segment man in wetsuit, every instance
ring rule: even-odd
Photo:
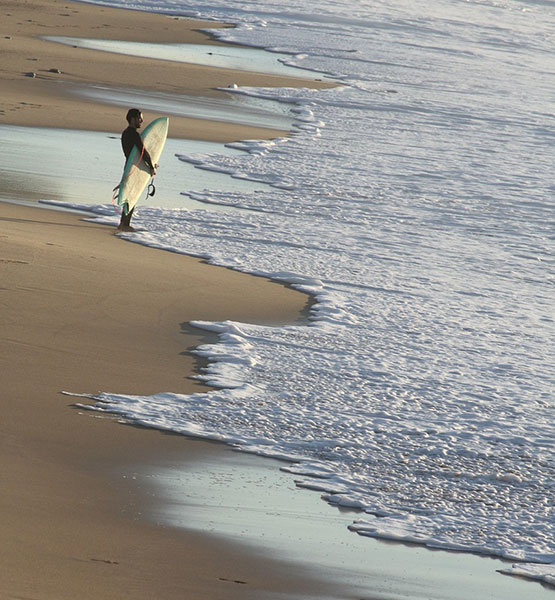
[[[152,160],[148,152],[144,146],[142,139],[138,131],[142,125],[143,121],[143,117],[142,113],[139,109],[133,108],[128,111],[126,118],[129,126],[122,132],[121,140],[123,151],[127,160],[134,146],[137,146],[138,151],[148,169],[150,168],[151,176],[154,176],[158,165],[154,165]],[[131,218],[134,211],[134,207],[126,215],[123,209],[120,222],[118,229],[122,231],[134,231],[130,224]]]

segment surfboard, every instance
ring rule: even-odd
[[[118,205],[122,206],[126,215],[134,208],[151,177],[150,171],[146,166],[137,147],[134,146],[127,160],[119,187],[117,199]],[[167,136],[169,124],[169,118],[165,117],[160,117],[151,122],[143,131],[141,135],[144,145],[150,156],[154,164],[157,164],[161,155]]]

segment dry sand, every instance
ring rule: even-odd
[[[146,394],[162,391],[195,392],[203,388],[189,378],[197,365],[187,350],[203,339],[184,324],[192,319],[288,322],[297,319],[306,308],[307,296],[269,281],[209,266],[193,259],[128,243],[115,236],[113,228],[90,224],[71,213],[0,203],[0,289],[2,296],[2,333],[0,340],[2,387],[0,530],[0,598],[69,599],[116,598],[205,599],[264,598],[273,594],[320,595],[322,583],[292,565],[272,560],[239,545],[206,535],[187,533],[151,523],[141,515],[149,502],[157,502],[125,475],[134,464],[155,465],[225,451],[221,446],[120,424],[117,419],[99,418],[71,407],[73,399],[59,393],[63,390],[85,393],[104,391]],[[158,41],[202,41],[207,38],[194,30],[206,24],[57,0],[1,0],[0,5],[0,84],[2,91],[0,123],[23,125],[121,130],[121,109],[76,99],[71,93],[71,85],[93,82],[202,93],[227,82],[283,85],[285,79],[110,55],[42,42],[36,35],[53,34]],[[199,137],[210,138],[205,122],[173,118],[171,135],[191,137],[191,127]],[[213,128],[223,140],[250,137],[253,128],[235,128],[217,124]],[[50,67],[62,70],[62,75],[49,73]],[[33,70],[35,79],[23,76]]]

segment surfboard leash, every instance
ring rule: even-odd
[[[150,182],[147,188],[147,194],[146,198],[148,199],[148,197],[152,197],[155,195],[156,189],[154,185],[154,177],[152,177]]]
[[[119,195],[119,189],[121,184],[119,184],[113,189],[113,193],[111,202],[114,209],[116,213],[121,214],[120,206],[116,204],[117,199]],[[122,209],[123,211],[123,206]]]

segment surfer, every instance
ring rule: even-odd
[[[134,108],[130,108],[126,116],[128,127],[122,133],[121,140],[123,151],[125,155],[126,162],[134,146],[136,146],[147,168],[150,169],[151,176],[155,175],[157,166],[153,162],[148,152],[144,146],[142,139],[138,131],[141,127],[143,122],[143,116],[141,110]],[[134,208],[126,214],[123,209],[120,222],[118,229],[124,231],[132,230],[130,223]]]

